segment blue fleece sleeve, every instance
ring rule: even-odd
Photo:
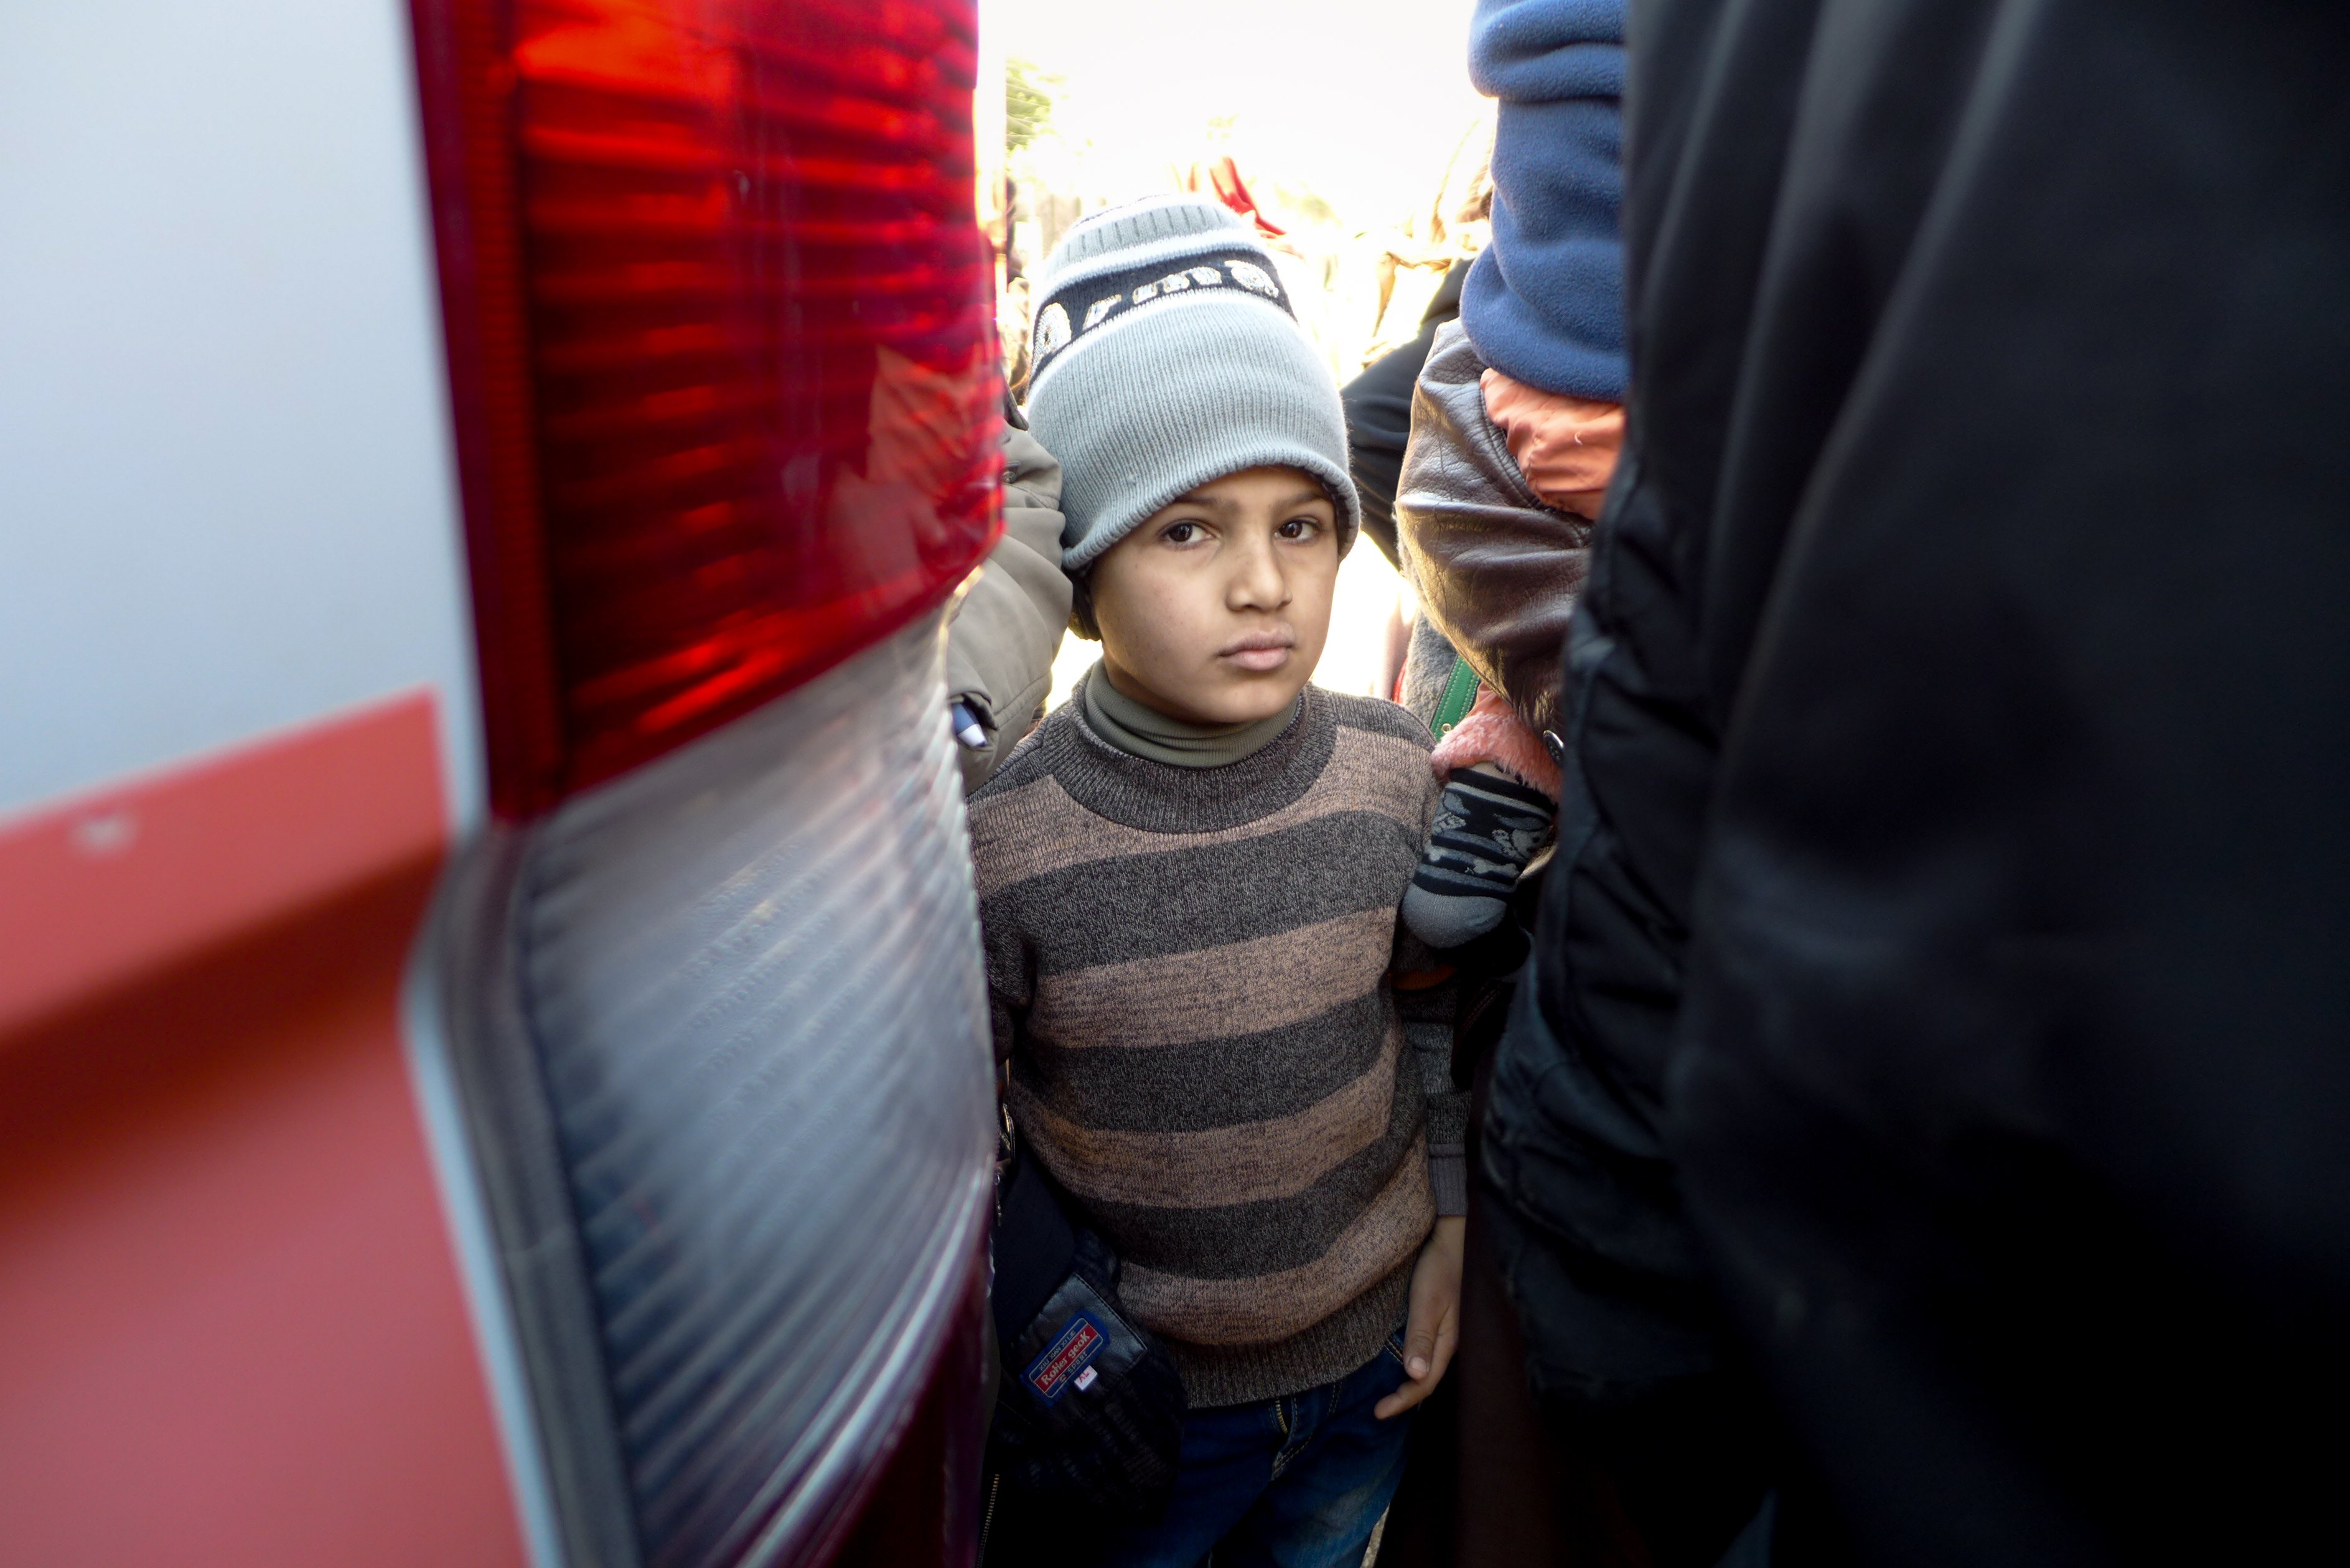
[[[1620,234],[1624,0],[1479,0],[1471,29],[1471,75],[1477,88],[1499,99],[1492,169],[1494,197],[1492,242],[1471,272],[1463,294],[1462,322],[1482,358],[1507,375],[1547,391],[1620,401],[1626,386],[1625,311]]]

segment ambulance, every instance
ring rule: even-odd
[[[975,1542],[993,1103],[972,887],[939,653],[942,617],[999,529],[992,261],[973,212],[974,16],[964,0],[88,0],[7,7],[0,40],[0,1563],[281,1567],[969,1563]]]

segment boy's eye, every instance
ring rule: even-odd
[[[1178,521],[1168,525],[1161,535],[1169,543],[1181,545],[1192,542],[1199,535],[1199,524],[1189,521]]]
[[[1278,532],[1280,538],[1295,541],[1312,537],[1319,527],[1318,521],[1312,518],[1301,517],[1290,519],[1280,525]]]

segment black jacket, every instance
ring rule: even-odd
[[[2350,12],[2334,5],[2162,0],[1635,0],[1626,210],[1633,361],[1629,439],[1569,639],[1566,794],[1529,985],[1498,1054],[1485,1153],[1509,1275],[1544,1389],[1591,1407],[1637,1405],[1751,1354],[1866,1560],[1903,1564],[2259,1559],[2295,1531],[2335,1557],[2350,1527],[2333,1501],[2350,1326]]]
[[[1379,358],[1341,389],[1349,444],[1349,467],[1361,502],[1363,531],[1391,565],[1400,568],[1394,507],[1409,435],[1414,386],[1440,327],[1457,318],[1469,262],[1454,262],[1425,310],[1416,337]]]

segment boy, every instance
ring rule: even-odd
[[[1028,418],[1064,469],[1064,565],[1076,586],[1076,629],[1103,642],[1103,659],[972,799],[971,817],[997,1047],[1011,1063],[1009,1104],[1022,1137],[1122,1260],[1122,1303],[1171,1348],[1190,1402],[1174,1499],[1162,1520],[1103,1543],[1107,1562],[1190,1568],[1222,1541],[1237,1561],[1296,1567],[1357,1563],[1401,1473],[1408,1411],[1435,1387],[1451,1354],[1461,1255],[1462,1096],[1451,1086],[1445,1033],[1407,1039],[1390,985],[1399,903],[1419,860],[1436,797],[1425,730],[1399,707],[1306,686],[1326,639],[1337,564],[1358,526],[1339,400],[1252,230],[1213,203],[1177,197],[1101,213],[1068,234],[1042,276]]]

